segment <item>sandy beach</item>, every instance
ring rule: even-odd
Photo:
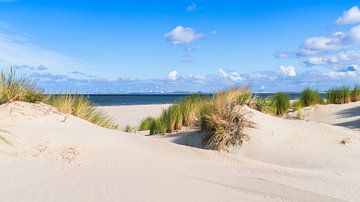
[[[113,119],[119,126],[120,128],[124,127],[128,125],[134,127],[138,126],[142,120],[150,116],[152,117],[156,117],[160,116],[161,112],[169,106],[169,104],[151,104],[147,105],[129,105],[107,106],[100,106],[96,108],[110,115]]]
[[[214,151],[182,145],[173,138],[163,138],[159,136],[147,136],[125,133],[118,130],[105,129],[70,115],[63,115],[48,105],[17,102],[0,106],[0,116],[1,134],[10,144],[0,143],[0,180],[4,186],[0,187],[1,201],[360,201],[360,138],[358,130],[337,126],[336,115],[341,109],[355,113],[354,117],[359,116],[360,102],[338,106],[336,110],[330,106],[316,106],[310,115],[310,120],[288,120],[271,116],[252,110],[252,120],[256,123],[256,127],[248,130],[249,140],[242,145],[227,152]],[[151,109],[147,115],[155,115],[165,106],[128,106],[112,107],[109,111],[118,120],[132,112],[133,119],[125,124],[134,124],[144,116],[142,109]],[[180,138],[191,142],[193,134],[184,134]],[[346,138],[346,144],[340,144]]]
[[[0,0],[0,202],[360,202],[360,2],[353,0],[326,1],[322,0],[300,1],[269,0],[227,1],[194,0],[188,1],[149,1],[143,0],[119,1],[70,1]]]

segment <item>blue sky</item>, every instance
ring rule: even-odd
[[[212,91],[235,85],[251,85],[254,91],[298,91],[307,86],[322,90],[335,85],[360,83],[360,49],[360,10],[356,1],[330,0],[318,0],[286,1],[282,0],[212,1],[156,1],[124,0],[120,1],[102,0],[65,0],[61,1],[37,0],[0,0],[0,67],[6,69],[12,64],[19,74],[29,75],[43,88],[49,92],[117,93],[134,92]]]

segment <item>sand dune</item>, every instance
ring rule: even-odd
[[[252,110],[253,120],[257,125],[256,129],[248,129],[250,139],[240,147],[232,149],[230,153],[213,151],[186,146],[169,142],[169,138],[157,138],[124,133],[120,131],[107,130],[77,118],[59,113],[51,107],[43,104],[33,104],[17,102],[0,106],[0,125],[1,133],[12,145],[0,143],[0,180],[4,186],[0,186],[1,201],[212,201],[360,201],[360,141],[358,131],[317,122],[279,119]],[[351,138],[351,143],[344,145],[338,143],[345,138]]]
[[[116,123],[121,127],[125,127],[125,126],[129,125],[133,127],[138,126],[142,120],[150,116],[155,117],[160,116],[161,112],[169,106],[169,104],[150,104],[148,105],[130,105],[108,106],[100,106],[96,108],[100,110],[111,115]]]
[[[306,120],[308,120],[326,123],[334,125],[342,126],[358,130],[360,130],[360,102],[354,102],[356,103],[352,103],[340,105],[330,104],[332,105],[320,105],[313,107],[309,114],[306,118]]]

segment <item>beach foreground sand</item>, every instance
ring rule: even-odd
[[[318,201],[360,201],[360,135],[358,130],[322,123],[319,118],[315,121],[299,120],[289,120],[274,117],[252,110],[253,118],[257,128],[248,129],[249,140],[239,147],[232,149],[230,153],[206,150],[173,143],[171,138],[163,138],[125,133],[117,130],[104,129],[70,115],[65,115],[44,104],[31,104],[22,102],[0,105],[0,133],[11,145],[0,142],[0,180],[2,184],[0,188],[1,201],[167,201]],[[360,107],[358,102],[355,107]],[[122,116],[127,120],[127,115]],[[186,134],[181,138],[187,138]]]

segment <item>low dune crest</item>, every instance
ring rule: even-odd
[[[360,201],[360,146],[359,132],[355,130],[314,121],[288,120],[271,116],[252,110],[252,120],[257,126],[246,131],[250,138],[239,147],[232,149],[230,153],[207,150],[171,143],[169,138],[156,138],[125,133],[117,130],[105,129],[73,116],[60,113],[52,107],[44,104],[33,104],[22,102],[0,105],[0,118],[1,134],[10,144],[0,142],[0,180],[4,186],[0,187],[1,201],[280,201]],[[350,140],[343,144],[344,139]]]
[[[333,125],[341,126],[357,130],[360,130],[360,102],[353,102],[355,103],[350,103],[341,105],[337,105],[333,104],[329,105],[318,105],[312,108],[308,114],[305,119],[307,120],[326,123]]]

